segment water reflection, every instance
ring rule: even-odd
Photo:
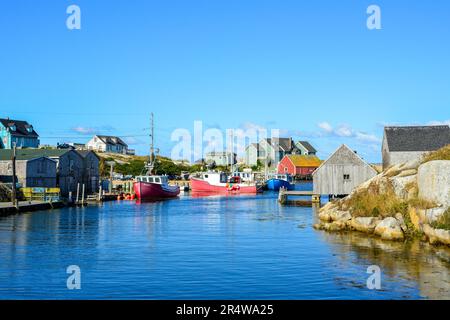
[[[357,232],[331,233],[321,232],[322,240],[333,248],[331,250],[341,259],[350,259],[351,263],[363,266],[378,265],[381,269],[383,274],[392,279],[399,278],[413,282],[417,285],[422,297],[434,299],[450,299],[450,249],[443,247],[434,247],[426,243],[419,241],[400,242],[386,241],[380,239],[376,237]]]
[[[194,198],[188,195],[170,201],[136,204],[130,201],[116,202],[82,208],[68,208],[9,217],[0,219],[0,298],[165,298],[208,299],[212,298],[297,299],[347,298],[382,299],[414,298],[423,297],[449,299],[449,249],[437,248],[418,242],[407,243],[387,242],[358,233],[334,234],[314,230],[311,226],[315,223],[318,208],[279,206],[276,193],[268,192],[257,196],[240,195],[228,197],[218,196]],[[78,264],[82,268],[85,281],[82,291],[68,294],[65,284],[67,265]],[[383,272],[383,292],[372,292],[365,287],[367,265],[379,265]]]

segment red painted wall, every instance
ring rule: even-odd
[[[317,167],[295,167],[290,160],[286,157],[285,157],[279,162],[277,170],[279,174],[283,174],[288,173],[292,175],[311,175]],[[287,168],[287,171],[285,171],[285,168]]]
[[[278,167],[278,173],[281,174],[290,173],[288,174],[295,175],[296,173],[296,169],[290,160],[286,157],[285,157],[279,162]],[[287,168],[287,171],[285,171],[285,168]]]

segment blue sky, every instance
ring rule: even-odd
[[[0,4],[0,116],[27,120],[35,126],[44,144],[67,141],[86,142],[94,133],[120,135],[142,154],[147,151],[149,113],[154,111],[157,123],[156,137],[162,153],[168,155],[174,143],[170,141],[170,133],[177,128],[193,130],[194,120],[202,120],[205,126],[223,129],[256,126],[281,129],[283,134],[311,141],[319,151],[320,157],[325,157],[342,143],[346,143],[372,162],[380,162],[380,141],[384,124],[411,124],[450,123],[450,2],[446,0],[426,1],[380,1],[344,0],[340,1],[260,0],[167,0],[163,1],[137,0],[71,0],[2,0]],[[368,30],[366,26],[366,9],[372,3],[381,7],[382,30]],[[66,25],[66,8],[72,4],[79,5],[82,15],[81,30],[67,30]]]

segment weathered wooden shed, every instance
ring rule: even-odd
[[[93,151],[89,150],[77,150],[77,153],[83,157],[83,166],[82,181],[86,187],[86,191],[88,194],[97,192],[99,188],[100,178],[99,167],[100,159],[97,154]]]
[[[67,197],[71,191],[74,195],[76,191],[78,183],[82,184],[83,180],[83,167],[84,165],[83,158],[77,151],[68,149],[17,149],[16,153],[18,158],[23,157],[31,158],[46,157],[56,161],[57,175],[57,187],[60,188],[62,197]]]
[[[344,144],[341,146],[324,162],[313,172],[313,189],[315,194],[341,196],[350,194],[357,186],[377,175],[376,170],[365,161],[354,151]]]
[[[56,187],[57,174],[56,165],[56,161],[43,156],[35,156],[18,154],[16,158],[16,181],[23,187],[42,187],[51,188]],[[12,149],[0,150],[0,182],[12,183],[12,163],[11,159],[12,153]]]
[[[382,145],[383,168],[384,170],[391,166],[419,159],[428,152],[437,150],[449,144],[450,144],[450,127],[447,125],[438,125],[436,126],[392,126],[384,128],[384,135]]]

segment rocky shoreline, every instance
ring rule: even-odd
[[[450,160],[435,160],[424,163],[416,161],[395,166],[385,171],[361,185],[347,197],[334,202],[330,202],[320,209],[318,217],[320,222],[314,225],[315,229],[335,232],[349,230],[375,235],[385,240],[398,241],[404,241],[411,238],[417,238],[430,243],[450,246],[450,231],[447,226],[440,223],[444,218],[448,219],[450,203]]]

